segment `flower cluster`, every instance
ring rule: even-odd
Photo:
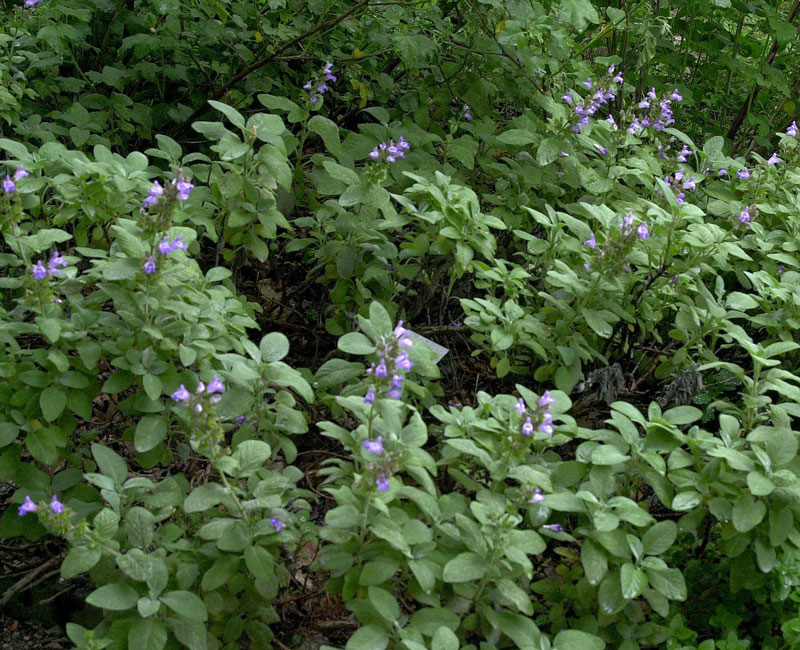
[[[745,205],[738,218],[739,223],[745,225],[750,223],[753,216],[757,216],[758,208],[754,205]],[[751,211],[754,213],[751,215]]]
[[[55,251],[48,262],[46,267],[41,259],[33,268],[31,273],[36,280],[42,280],[50,276],[57,275],[61,275],[62,269],[68,265],[67,261],[56,251]]]
[[[379,144],[369,153],[369,157],[376,162],[381,162],[394,163],[399,158],[405,158],[405,152],[410,149],[410,144],[401,136],[396,143],[390,139],[388,144],[384,142]]]
[[[615,66],[611,65],[608,71],[608,75],[611,79],[607,87],[599,87],[588,100],[581,98],[576,102],[571,90],[560,98],[569,105],[574,105],[574,112],[578,119],[576,123],[572,125],[571,130],[575,133],[579,133],[589,125],[591,117],[595,115],[603,106],[616,99],[616,89],[615,84],[623,83],[622,73],[615,73]],[[580,83],[588,90],[592,90],[593,86],[592,78]],[[612,126],[616,126],[612,118]]]
[[[796,121],[793,121],[791,125],[787,128],[786,135],[790,137],[797,138],[799,133],[798,128]]]
[[[211,397],[208,398],[209,403],[214,404],[221,399],[221,393],[225,392],[226,388],[223,382],[215,374],[207,386],[201,381],[198,385],[196,392],[194,396],[187,390],[184,384],[181,384],[177,390],[171,394],[171,398],[176,402],[181,402],[187,404],[194,398],[200,397],[205,394]],[[194,405],[195,412],[199,413],[203,412],[203,407],[199,402]]]
[[[391,473],[389,469],[382,467],[378,469],[371,467],[375,473],[375,483],[379,491],[388,491],[390,486],[387,473]],[[383,439],[380,435],[374,440],[363,440],[363,448],[368,452],[377,456],[381,456],[384,452],[383,443]]]
[[[337,76],[333,74],[333,64],[330,62],[326,62],[321,75],[318,75],[313,79],[304,84],[303,89],[310,93],[310,98],[309,100],[312,105],[316,105],[320,100],[322,95],[330,89],[327,82],[334,83],[338,80]]]
[[[16,182],[23,178],[28,177],[29,173],[24,168],[21,163],[12,178],[8,173],[2,183],[2,188],[6,194],[13,194],[16,190]]]
[[[37,511],[37,504],[28,496],[26,496],[24,501],[18,508],[18,515],[23,516]],[[64,510],[64,504],[60,502],[55,494],[54,494],[49,505],[50,509],[55,514],[61,514]]]
[[[25,0],[24,5],[25,7],[30,8],[31,8],[43,1],[41,0]]]
[[[182,240],[181,235],[178,236],[170,242],[167,240],[167,236],[164,235],[161,242],[158,245],[158,252],[165,257],[176,250],[187,251],[187,245]],[[146,274],[153,274],[157,269],[156,258],[152,255],[150,255],[144,265],[144,270]]]
[[[142,214],[147,214],[150,208],[158,204],[160,197],[164,196],[168,200],[173,200],[184,201],[188,200],[190,192],[195,186],[184,177],[180,170],[176,176],[165,188],[156,179],[148,192],[148,196],[144,200],[141,210]]]
[[[411,348],[413,344],[407,329],[403,327],[403,321],[399,321],[393,332],[393,335],[389,341],[382,340],[377,346],[379,363],[373,363],[366,372],[375,379],[379,389],[386,388],[385,396],[392,399],[401,399],[405,375],[414,365],[405,349]],[[374,403],[376,392],[374,387],[371,385],[364,399],[365,403]]]
[[[553,418],[548,407],[555,403],[555,399],[551,397],[550,392],[546,390],[538,401],[537,407],[533,409],[532,418],[529,414],[529,410],[524,400],[520,397],[514,408],[520,416],[524,420],[521,426],[521,433],[525,436],[530,436],[536,431],[540,432],[552,437],[554,431],[552,426]],[[536,502],[536,493],[533,499]]]
[[[669,175],[664,178],[665,183],[673,189],[676,197],[676,201],[679,206],[683,205],[686,201],[686,191],[694,191],[697,187],[695,176],[690,176],[687,180],[684,169],[680,169],[672,175]],[[659,189],[659,195],[663,194]]]
[[[630,270],[627,257],[636,240],[643,240],[651,237],[646,220],[641,222],[634,230],[634,213],[629,212],[618,226],[619,236],[606,239],[602,244],[598,244],[594,234],[590,232],[590,238],[584,242],[594,253],[602,265],[609,269],[622,268],[626,271]],[[584,266],[588,271],[592,266],[587,262]]]
[[[629,135],[637,135],[649,127],[660,132],[675,122],[672,106],[672,101],[681,102],[682,98],[677,89],[659,99],[653,87],[639,103],[637,108],[646,112],[641,118],[635,116],[626,130]],[[680,153],[683,157],[691,150]]]
[[[468,122],[472,120],[473,118],[470,107],[467,103],[463,104],[463,112],[464,110],[463,118]]]

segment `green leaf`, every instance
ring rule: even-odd
[[[478,554],[471,552],[466,552],[460,554],[445,564],[443,571],[443,581],[449,583],[457,583],[466,582],[482,578],[486,573],[488,568],[485,560]]]
[[[537,150],[536,159],[538,164],[542,166],[551,164],[553,162],[558,159],[559,155],[563,148],[563,141],[559,138],[547,138],[541,142]]]
[[[759,500],[754,500],[748,493],[739,497],[734,504],[732,511],[732,522],[736,530],[740,532],[746,532],[750,530],[760,523],[766,514],[767,509],[765,504]]]
[[[259,346],[263,361],[267,362],[280,361],[288,354],[290,347],[289,339],[283,334],[279,332],[271,332],[263,337]]]
[[[685,582],[681,572],[677,569],[672,568],[668,569],[657,569],[647,568],[646,573],[652,588],[667,598],[673,600],[685,600],[687,596],[687,592]]]
[[[114,480],[115,484],[122,485],[128,477],[128,469],[126,461],[119,455],[111,449],[103,445],[92,443],[91,448],[92,454],[101,472]]]
[[[603,650],[606,644],[603,640],[593,635],[577,630],[563,630],[557,634],[554,640],[553,645],[554,650]]]
[[[361,355],[366,355],[374,353],[376,348],[370,339],[360,332],[350,332],[339,338],[337,344],[338,349],[348,354]]]
[[[166,644],[167,638],[167,631],[164,625],[160,620],[148,619],[134,621],[128,632],[128,647],[137,650],[162,650]]]
[[[584,31],[588,22],[595,23],[600,22],[600,17],[590,1],[591,0],[562,0],[562,7],[566,10],[570,22],[575,29],[580,32]]]
[[[523,146],[534,143],[539,139],[538,136],[530,131],[521,129],[512,129],[499,135],[498,139],[501,143],[514,146]]]
[[[206,622],[208,617],[205,603],[194,593],[187,591],[178,590],[165,593],[160,596],[161,602],[180,615],[190,620],[202,623]]]
[[[581,548],[581,561],[584,568],[584,572],[591,585],[597,585],[605,575],[608,569],[608,562],[605,554],[593,541],[586,539]]]
[[[641,569],[635,567],[630,563],[626,563],[622,565],[620,575],[620,583],[623,596],[628,599],[633,599],[639,596],[648,585],[647,576]]]
[[[153,449],[161,443],[165,437],[167,432],[167,422],[165,416],[152,414],[143,417],[137,425],[134,435],[134,444],[136,451],[141,453],[149,451]]]
[[[669,549],[676,539],[678,530],[676,524],[672,521],[667,520],[656,523],[642,536],[642,543],[645,555],[660,555]]]
[[[122,611],[133,608],[136,604],[139,598],[139,594],[129,585],[125,583],[113,583],[99,587],[86,597],[86,602],[96,607],[114,611]]]
[[[431,650],[459,650],[460,645],[459,640],[455,633],[447,627],[441,627],[435,633],[432,640]]]
[[[226,494],[225,488],[221,485],[217,483],[208,483],[194,489],[185,500],[183,508],[187,514],[204,511],[218,505],[222,501]]]
[[[380,616],[390,623],[396,621],[400,614],[400,608],[395,598],[387,590],[374,586],[370,586],[367,591],[368,599]]]
[[[688,511],[693,509],[700,505],[701,501],[701,498],[699,494],[695,492],[683,492],[675,495],[671,506],[673,510],[680,511]]]
[[[690,406],[678,406],[663,413],[664,419],[671,424],[678,426],[689,424],[701,418],[703,414],[700,409]]]
[[[61,564],[61,575],[62,579],[68,579],[88,571],[95,566],[100,559],[102,554],[99,548],[90,548],[86,546],[76,546],[71,549]]]
[[[308,129],[321,137],[328,151],[338,159],[341,153],[341,146],[338,126],[331,120],[321,115],[316,114],[308,122]]]
[[[758,471],[753,471],[748,473],[747,478],[747,484],[750,491],[754,496],[766,496],[772,493],[776,487],[772,481]]]
[[[275,560],[268,550],[260,546],[248,546],[245,550],[244,556],[246,565],[250,573],[256,578],[269,581],[274,580],[275,576],[274,568]]]
[[[592,463],[596,465],[615,465],[626,461],[630,459],[630,456],[623,454],[618,448],[613,445],[599,445],[592,450],[591,459]]]
[[[39,397],[39,402],[42,413],[44,417],[47,421],[51,422],[57,419],[63,411],[67,403],[67,394],[58,388],[52,386],[43,390]]]
[[[360,628],[352,635],[345,646],[346,650],[384,650],[387,646],[389,642],[389,633],[382,627],[372,624]]]
[[[211,106],[225,115],[233,125],[244,130],[245,124],[244,117],[233,107],[218,101],[210,100],[208,102]]]

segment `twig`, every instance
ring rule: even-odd
[[[312,627],[319,630],[332,630],[346,628],[355,628],[359,627],[359,623],[351,619],[337,619],[333,620],[328,620],[316,621],[311,624]]]
[[[60,556],[52,558],[46,562],[32,570],[4,592],[3,596],[0,600],[0,607],[4,606],[17,594],[36,584],[34,580],[47,569],[51,566],[60,562]],[[51,572],[42,578],[43,579],[55,572]]]
[[[247,76],[275,59],[288,49],[320,31],[326,31],[342,22],[359,10],[368,6],[371,0],[362,0],[342,14],[322,23],[279,46],[273,53],[254,62],[244,68],[220,88],[211,95],[210,99],[217,100],[221,98]],[[182,131],[208,109],[208,105],[206,101],[194,111],[178,128],[178,132]]]

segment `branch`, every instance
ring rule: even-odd
[[[324,22],[279,46],[273,53],[250,64],[235,75],[208,99],[218,100],[250,74],[278,58],[283,52],[313,35],[321,31],[327,31],[345,20],[359,10],[369,5],[370,0],[361,0],[341,15]],[[197,108],[178,128],[178,132],[182,131],[207,110],[208,110],[207,102]]]

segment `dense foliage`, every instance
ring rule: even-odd
[[[82,606],[65,630],[75,648],[126,650],[345,647],[349,650],[791,649],[800,645],[800,238],[800,54],[795,24],[800,3],[676,0],[605,5],[587,0],[253,0],[26,0],[0,8],[0,268],[0,460],[0,538],[59,541],[60,586],[81,594]],[[32,583],[30,576],[8,585],[4,604]],[[418,332],[450,347],[444,359]]]

